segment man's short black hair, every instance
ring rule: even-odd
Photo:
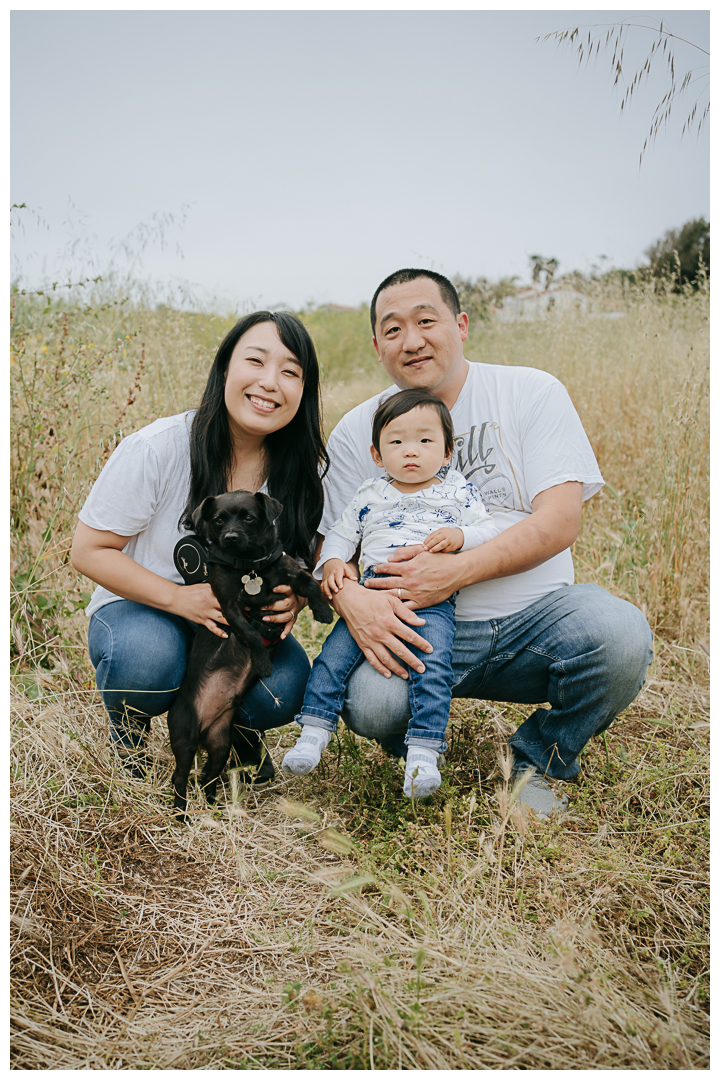
[[[454,316],[460,315],[462,309],[456,288],[449,279],[434,271],[430,270],[414,268],[404,268],[396,271],[384,279],[377,288],[371,301],[370,314],[373,335],[375,335],[376,311],[377,298],[381,291],[392,286],[406,283],[423,277],[434,281],[438,286],[442,299]]]
[[[444,439],[445,454],[451,453],[454,445],[453,425],[450,413],[446,405],[438,398],[425,389],[405,389],[392,395],[380,404],[374,415],[372,430],[372,444],[376,451],[380,453],[379,441],[382,430],[393,420],[417,407],[429,407],[435,409],[440,418]]]

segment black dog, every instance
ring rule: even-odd
[[[282,595],[272,592],[277,585],[289,585],[296,595],[307,596],[314,617],[324,623],[332,622],[333,612],[312,575],[283,552],[274,523],[283,506],[268,495],[237,491],[205,499],[192,516],[195,531],[207,550],[212,588],[229,626],[227,639],[222,639],[203,626],[198,629],[178,697],[168,712],[168,727],[176,765],[172,780],[177,817],[184,822],[187,803],[187,780],[199,744],[208,752],[201,779],[208,803],[215,801],[217,780],[228,758],[233,740],[233,714],[240,699],[255,679],[272,674],[272,644],[267,644],[273,624],[263,624],[261,608],[274,602]]]

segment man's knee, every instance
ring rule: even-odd
[[[356,734],[366,738],[382,740],[397,734],[405,733],[410,716],[408,682],[393,674],[389,680],[378,672],[365,660],[350,678],[342,716],[347,726]]]
[[[578,653],[572,658],[568,657],[563,664],[565,673],[584,671],[594,685],[601,684],[604,688],[604,694],[614,701],[616,711],[620,711],[636,697],[645,682],[647,669],[653,658],[652,633],[644,615],[636,606],[594,586],[588,586],[587,603],[577,608],[564,629],[577,641]]]
[[[647,620],[639,608],[629,602],[607,594],[608,599],[596,616],[592,631],[598,643],[605,647],[606,665],[613,674],[643,680],[647,669],[653,658],[653,651],[652,647],[653,635]]]

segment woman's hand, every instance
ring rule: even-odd
[[[219,603],[209,583],[203,583],[195,585],[176,586],[176,591],[172,599],[172,605],[167,610],[192,622],[202,625],[221,638],[227,638],[227,633],[221,628],[228,625],[224,617]]]
[[[79,521],[74,537],[71,557],[74,568],[108,590],[125,599],[177,615],[207,628],[218,637],[226,638],[227,634],[223,628],[228,625],[209,583],[184,586],[160,576],[137,563],[122,550],[127,544],[129,537],[106,531],[95,530]]]
[[[283,640],[291,633],[300,611],[307,605],[307,598],[297,596],[289,585],[277,585],[273,591],[284,595],[271,605],[266,606],[261,610],[274,613],[263,616],[263,621],[271,623],[284,623],[285,627],[279,640]]]

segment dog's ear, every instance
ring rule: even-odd
[[[211,516],[214,510],[215,497],[207,497],[196,509],[192,515],[193,528],[198,535],[203,536],[205,531],[204,526],[205,521]]]
[[[282,510],[282,504],[264,493],[256,493],[256,499],[261,500],[262,508],[268,522],[271,526],[278,518]]]

